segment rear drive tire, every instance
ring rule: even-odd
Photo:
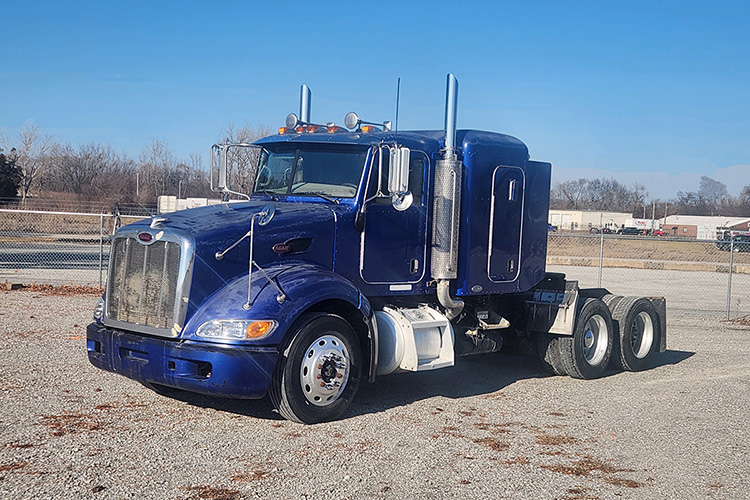
[[[605,303],[601,300],[593,298],[587,298],[579,308],[573,335],[559,337],[557,342],[562,365],[568,375],[575,378],[586,379],[593,379],[602,376],[610,361],[613,345],[613,326],[611,314]]]
[[[300,423],[311,424],[338,419],[349,407],[352,399],[357,390],[360,378],[362,359],[359,341],[351,325],[339,316],[323,313],[314,313],[304,317],[300,320],[291,340],[281,356],[271,384],[270,395],[271,402],[284,418]]]
[[[536,339],[537,354],[541,364],[547,372],[556,375],[565,375],[567,374],[562,364],[558,343],[559,337],[555,335],[541,332],[536,332]]]
[[[617,305],[624,297],[619,295],[607,294],[602,297],[601,299],[609,309],[611,313]]]
[[[640,297],[625,297],[614,309],[612,313],[615,330],[615,350],[612,358],[615,365],[627,371],[639,371],[650,367],[659,345],[658,333],[660,329],[659,317],[652,303],[648,299]]]

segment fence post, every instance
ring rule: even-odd
[[[99,260],[99,288],[101,289],[103,285],[103,234],[104,226],[103,222],[104,218],[103,210],[100,214],[100,246],[99,251],[100,249]]]
[[[602,287],[602,280],[603,260],[603,256],[604,234],[603,227],[600,234],[600,245],[599,262],[598,279],[598,283],[597,287],[600,288]]]
[[[731,300],[732,278],[733,264],[734,248],[734,238],[730,236],[730,246],[729,251],[730,255],[729,264],[728,285],[727,294],[727,303],[726,320],[729,321],[730,319]]]

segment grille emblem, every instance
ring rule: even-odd
[[[153,237],[150,233],[144,232],[138,234],[138,240],[142,242],[147,243],[151,242]]]

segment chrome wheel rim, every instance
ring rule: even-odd
[[[647,312],[643,311],[635,317],[630,330],[630,340],[632,351],[636,358],[642,359],[646,357],[650,351],[653,344],[654,336],[654,328],[652,318]]]
[[[588,320],[585,326],[583,341],[583,353],[587,362],[592,365],[598,365],[604,360],[607,351],[608,337],[608,331],[606,322],[602,316],[595,315]]]
[[[335,336],[325,335],[317,339],[307,348],[300,370],[300,381],[303,393],[308,402],[316,406],[326,406],[331,404],[341,396],[347,384],[350,372],[350,359],[348,351],[341,340]]]

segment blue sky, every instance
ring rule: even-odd
[[[305,82],[313,91],[312,120],[341,122],[352,109],[365,119],[380,121],[395,118],[396,78],[401,78],[400,129],[443,127],[445,74],[452,71],[460,81],[458,127],[499,131],[516,136],[528,144],[532,158],[553,162],[554,180],[611,176],[628,184],[643,183],[654,197],[671,198],[680,190],[697,190],[701,174],[725,182],[733,195],[750,182],[750,2],[695,1],[447,2],[171,2],[41,2],[4,2],[0,47],[0,132],[13,138],[30,119],[63,143],[108,143],[134,157],[153,139],[165,141],[180,160],[195,152],[206,154],[229,124],[280,127],[287,113],[298,111],[299,86]]]

